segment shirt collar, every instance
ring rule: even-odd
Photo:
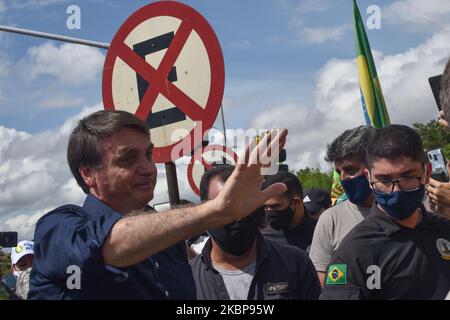
[[[119,213],[114,210],[91,194],[89,193],[87,196],[83,205],[83,210],[84,210],[91,216],[96,217],[100,217],[108,215],[115,213]]]
[[[407,229],[407,228],[401,226],[393,219],[381,210],[377,205],[375,200],[372,206],[370,217],[379,225],[383,228],[387,236],[391,236],[393,234],[402,230]],[[425,209],[421,203],[419,209],[421,213],[421,218],[415,229],[423,228],[428,220],[427,217],[427,213]]]

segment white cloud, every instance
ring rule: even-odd
[[[70,173],[66,160],[66,152],[68,136],[80,118],[101,108],[100,104],[92,108],[86,108],[78,115],[69,119],[60,127],[54,130],[31,134],[0,126],[0,230],[18,230],[20,238],[29,238],[33,236],[34,226],[35,221],[50,208],[54,208],[67,203],[81,204],[84,197],[82,190],[76,186],[76,182]]]
[[[3,0],[0,0],[0,14],[9,12],[10,11],[25,10],[29,9],[33,10],[34,9],[46,7],[52,5],[68,2],[70,0],[23,0],[19,1],[11,0],[7,1]]]
[[[0,130],[0,160],[2,160],[3,152],[3,150],[7,148],[11,143],[13,140],[18,139],[23,141],[25,139],[29,137],[29,134],[15,130],[16,129],[10,129],[2,127],[2,130]],[[0,163],[2,162],[4,161],[0,161]]]
[[[74,85],[84,84],[87,81],[91,81],[97,79],[102,69],[105,57],[99,49],[72,44],[64,44],[58,47],[49,41],[39,46],[28,49],[26,59],[19,64],[23,78],[27,80],[32,80],[42,75],[50,75],[59,79],[60,81]]]
[[[246,49],[250,47],[251,45],[250,41],[246,40],[242,40],[240,41],[235,41],[230,43],[229,45],[231,48],[238,49]]]
[[[81,105],[85,100],[81,97],[70,97],[63,94],[58,95],[49,97],[37,104],[40,109],[60,109],[73,107]]]
[[[432,31],[438,30],[447,22],[450,17],[450,1],[446,0],[429,0],[425,1],[421,0],[403,0],[397,1],[381,9],[381,18],[386,19],[389,23],[406,27],[407,30],[424,31],[424,27]]]
[[[3,230],[12,230],[16,231],[19,230],[19,240],[26,240],[33,239],[34,231],[36,222],[38,221],[41,216],[53,209],[54,208],[44,208],[32,214],[26,215],[28,214],[19,214],[5,221],[3,228]]]
[[[332,7],[335,2],[331,0],[303,0],[298,3],[297,10],[301,12],[307,13],[316,12],[321,12],[326,11]]]
[[[12,64],[7,54],[1,51],[0,52],[0,78],[4,78],[11,74],[11,68]],[[0,32],[0,41],[3,34],[3,33]]]
[[[335,41],[337,42],[341,40],[345,34],[346,28],[347,30],[347,25],[343,25],[334,27],[328,28],[329,27],[312,28],[301,28],[301,34],[306,42],[314,44],[321,44],[328,41]]]
[[[304,0],[296,1],[282,0],[278,0],[279,5],[280,5],[284,12],[290,16],[290,22],[292,26],[299,27],[303,26],[305,22],[305,18],[308,14],[327,11],[329,9],[333,6],[335,2],[331,0]]]
[[[356,62],[354,59],[330,59],[316,75],[316,97],[315,106],[311,108],[296,104],[287,104],[273,108],[269,111],[261,113],[253,119],[252,126],[259,128],[270,127],[280,128],[286,126],[289,130],[289,134],[286,148],[288,153],[288,162],[292,169],[298,170],[307,166],[319,167],[323,170],[330,169],[323,159],[327,144],[340,134],[347,129],[365,124],[361,104]],[[446,28],[416,47],[399,54],[385,56],[380,52],[373,52],[376,63],[381,84],[392,123],[398,123],[410,125],[415,122],[426,122],[437,117],[437,109],[427,80],[429,76],[441,73],[450,54],[450,28]]]
[[[11,2],[6,8],[9,10],[34,9],[33,8],[45,7],[51,5],[68,2],[70,0],[27,0],[25,1],[11,1]]]
[[[12,63],[8,55],[2,51],[0,51],[0,86],[2,86],[3,82],[8,81],[9,81],[9,78],[8,78],[11,74],[12,67]],[[3,90],[0,90],[0,104],[6,100],[7,100],[7,98]],[[0,32],[0,43],[2,43],[4,36],[3,38],[4,33]],[[0,3],[0,10],[1,8],[1,1]]]
[[[311,19],[311,15],[315,13],[327,11],[337,4],[335,1],[327,0],[302,0],[293,2],[288,0],[279,0],[278,2],[283,10],[289,18],[289,24],[294,29],[298,36],[298,39],[291,40],[291,43],[305,42],[307,43],[319,45],[329,41],[339,42],[343,37],[348,28],[348,25],[341,25],[329,27],[330,26],[320,26],[312,27],[308,25],[307,21]]]

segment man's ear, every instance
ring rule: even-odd
[[[87,166],[82,166],[79,168],[79,172],[83,180],[88,187],[90,189],[95,187],[96,185],[96,181],[93,169]]]
[[[364,174],[366,178],[369,182],[369,185],[372,189],[372,185],[370,183],[371,179],[370,174],[370,172],[368,168],[365,168],[364,170]]]
[[[293,199],[295,202],[295,204],[301,207],[303,206],[303,198],[299,196],[295,196]]]

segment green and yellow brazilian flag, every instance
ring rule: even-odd
[[[371,51],[370,45],[365,31],[364,24],[357,5],[356,0],[354,0],[355,45],[356,47],[357,61],[360,84],[362,105],[366,120],[367,125],[370,125],[376,128],[383,128],[390,125],[390,119],[387,110],[382,91]]]
[[[359,79],[360,83],[361,99],[364,114],[367,125],[377,128],[383,128],[390,125],[390,121],[382,91],[378,77],[370,46],[364,26],[356,0],[353,0],[354,8],[354,19],[355,41]],[[332,193],[333,203],[337,204],[346,198],[339,180],[339,175],[334,171],[333,180]]]

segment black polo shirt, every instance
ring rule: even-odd
[[[314,267],[308,256],[301,250],[292,246],[278,244],[266,240],[258,233],[257,244],[257,256],[255,274],[249,289],[248,300],[279,300],[284,299],[307,300],[317,300],[320,294],[320,284]],[[218,271],[214,269],[211,259],[211,239],[209,239],[200,255],[191,260],[191,264],[196,285],[197,298],[201,300],[230,300],[229,296],[222,277]]]
[[[33,267],[30,277],[29,299],[53,300],[60,299],[195,299],[195,286],[187,256],[184,242],[178,244],[160,252],[135,265],[123,268],[116,268],[105,264],[103,260],[102,249],[103,244],[114,224],[124,217],[91,195],[88,195],[83,206],[68,205],[60,207],[43,216],[37,223],[34,238],[35,242]],[[73,268],[77,268],[79,272],[80,287],[69,285],[76,282],[71,280],[76,274]]]
[[[273,229],[270,225],[263,229],[262,233],[265,238],[274,242],[291,245],[299,248],[305,251],[309,254],[310,247],[312,242],[314,232],[317,222],[317,220],[310,217],[309,213],[305,210],[305,214],[303,219],[298,226],[292,229],[277,230]]]
[[[356,226],[352,230],[344,239],[327,269],[325,284],[320,299],[403,299],[407,300],[422,299],[444,299],[450,290],[450,220],[438,215],[427,212],[421,207],[421,220],[414,230],[400,226],[392,219],[378,208],[376,204],[371,208],[371,213],[366,219]]]

